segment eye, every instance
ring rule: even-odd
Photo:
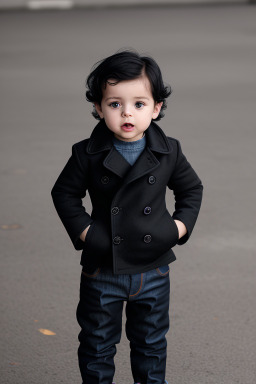
[[[115,109],[119,107],[120,105],[120,103],[118,102],[113,102],[109,104],[111,107]]]
[[[144,105],[144,103],[140,102],[136,102],[135,105],[137,109],[141,109]]]

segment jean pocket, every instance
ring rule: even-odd
[[[156,268],[156,271],[160,276],[165,277],[163,276],[168,276],[169,274],[170,268],[169,270],[169,265],[164,265],[166,266],[163,266]]]
[[[90,278],[96,278],[100,273],[101,268],[95,268],[97,269],[93,268],[92,269],[88,268],[83,268],[82,272],[82,276]]]

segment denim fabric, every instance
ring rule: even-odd
[[[166,350],[167,344],[165,336],[169,328],[169,296],[170,292],[169,275],[169,266],[163,266],[145,273],[129,275],[114,275],[108,268],[99,268],[92,272],[83,270],[81,275],[80,298],[77,310],[77,319],[81,329],[79,336],[80,345],[78,351],[79,363],[83,384],[111,384],[115,373],[114,356],[116,352],[116,345],[121,340],[123,304],[126,300],[126,334],[130,344],[130,359],[133,378],[135,383],[148,384],[165,384],[166,358]]]

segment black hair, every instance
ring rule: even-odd
[[[102,98],[103,96],[102,89],[106,87],[109,79],[116,80],[108,84],[114,85],[121,81],[135,79],[141,77],[144,73],[150,81],[153,99],[158,103],[163,102],[160,113],[155,120],[160,120],[164,115],[163,111],[167,106],[166,98],[169,97],[172,91],[170,85],[164,85],[160,68],[153,58],[144,56],[140,56],[137,52],[129,50],[122,50],[96,63],[92,71],[89,75],[86,81],[87,90],[86,93],[86,98],[89,102],[101,104]],[[92,114],[96,119],[100,120],[100,117],[94,107]]]

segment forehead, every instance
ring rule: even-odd
[[[145,76],[141,76],[141,77],[134,79],[121,81],[117,83],[115,79],[109,79],[106,85],[106,88],[103,88],[103,98],[110,97],[140,97],[145,96],[143,97],[153,98],[151,89],[151,85],[149,79]]]

